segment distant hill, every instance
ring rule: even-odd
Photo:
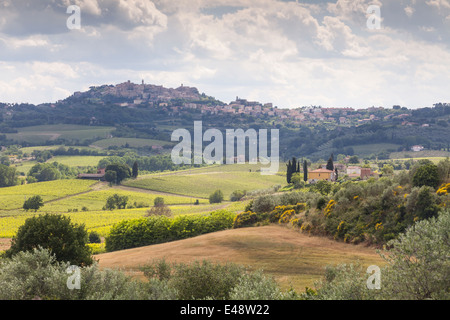
[[[271,103],[262,103],[239,98],[229,103],[225,103],[203,93],[194,87],[181,86],[177,88],[169,88],[159,85],[141,83],[137,84],[128,81],[114,85],[91,86],[86,92],[76,92],[62,101],[37,105],[27,104],[10,104],[0,103],[0,146],[19,144],[26,147],[38,144],[34,137],[24,139],[22,132],[25,127],[62,124],[109,127],[115,129],[109,138],[149,139],[169,142],[172,132],[179,127],[192,130],[194,121],[203,121],[204,130],[211,128],[219,129],[223,132],[227,129],[280,129],[280,155],[283,160],[293,157],[306,157],[311,160],[328,159],[330,154],[350,156],[356,154],[372,159],[389,159],[391,152],[409,152],[412,146],[419,146],[427,150],[442,151],[450,151],[450,103],[438,103],[431,107],[421,108],[413,110],[398,105],[390,108],[374,107],[364,109],[342,108],[324,108],[320,106],[311,106],[296,108],[279,108]],[[51,132],[46,132],[50,138],[45,142],[46,136],[40,135],[39,145],[81,145],[88,146],[105,137],[92,135],[81,138],[76,136],[57,136]]]
[[[136,84],[129,81],[115,85],[92,86],[87,92],[77,92],[63,101],[82,100],[87,100],[100,102],[103,101],[118,102],[134,104],[150,103],[154,104],[163,101],[168,102],[175,99],[180,99],[190,101],[200,100],[202,97],[197,88],[193,87],[187,87],[182,85],[176,89],[170,88],[166,88],[160,85],[145,84],[143,80],[141,84]]]

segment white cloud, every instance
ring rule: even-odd
[[[411,18],[413,15],[415,11],[416,10],[412,7],[410,6],[408,6],[404,8],[404,10],[407,16]]]
[[[187,1],[155,0],[55,0],[45,9],[39,2],[28,0],[0,3],[0,100],[40,102],[65,98],[65,93],[88,89],[90,85],[113,84],[129,80],[176,87],[183,83],[227,102],[238,96],[286,107],[319,104],[326,106],[344,106],[361,107],[375,105],[389,106],[398,103],[409,106],[430,106],[433,102],[450,100],[446,86],[450,79],[450,55],[446,42],[433,39],[437,35],[446,39],[447,33],[431,22],[440,20],[443,26],[450,12],[447,8],[448,1],[432,0],[425,2],[406,0],[400,4],[395,0],[339,0],[309,4],[271,0],[197,0]],[[82,12],[82,30],[71,32],[65,27],[66,14],[64,7],[70,3],[80,5]],[[366,26],[367,8],[374,3],[382,7],[383,29],[369,31]],[[26,4],[31,10],[26,12],[21,10]]]

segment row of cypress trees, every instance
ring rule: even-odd
[[[293,174],[302,172],[300,170],[301,161],[298,161],[294,156],[291,162],[291,160],[288,161],[287,166],[287,175],[286,173],[287,183],[290,184],[291,183],[291,179]],[[331,155],[327,163],[326,169],[334,171],[334,165],[333,160],[334,156],[332,153]],[[304,181],[307,182],[308,178],[308,174],[307,161],[305,160],[304,159],[303,164]],[[337,168],[336,170],[336,175],[337,173]]]
[[[292,175],[296,173],[300,173],[301,171],[300,169],[301,161],[298,161],[294,156],[291,162],[291,160],[288,161],[287,166],[287,172],[286,176],[287,180],[287,183],[290,184],[291,182]],[[308,179],[308,176],[307,161],[305,160],[304,159],[303,164],[304,179],[305,183]]]

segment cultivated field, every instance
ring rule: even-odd
[[[128,144],[128,146],[134,148],[145,147],[158,146],[173,145],[173,143],[166,141],[149,139],[131,138],[112,138],[108,139],[104,139],[96,141],[93,146],[100,148],[105,149],[112,146],[122,147]]]
[[[35,195],[40,195],[44,201],[56,200],[68,196],[77,194],[91,190],[91,186],[95,184],[95,181],[83,180],[56,180],[54,181],[42,182],[38,183],[22,185],[4,188],[0,188],[0,212],[4,210],[21,208],[25,199]]]
[[[42,126],[36,126],[19,128],[18,133],[7,134],[7,138],[20,142],[27,142],[35,144],[41,144],[47,141],[57,140],[58,138],[82,141],[88,139],[99,139],[106,138],[115,129],[112,127],[100,127],[76,125],[44,125]]]
[[[70,167],[85,167],[90,166],[97,167],[98,163],[101,159],[105,158],[105,156],[57,156],[53,157],[46,162],[50,163],[57,162],[66,165]]]
[[[176,194],[186,195],[203,198],[208,198],[213,191],[218,189],[222,191],[226,200],[228,200],[231,193],[236,190],[243,190],[250,191],[270,188],[276,185],[283,185],[286,178],[278,175],[271,175],[263,176],[260,172],[236,171],[222,171],[220,167],[215,170],[213,169],[209,172],[202,172],[201,169],[190,171],[179,172],[175,174],[154,174],[145,176],[134,180],[129,180],[123,184],[127,186]]]

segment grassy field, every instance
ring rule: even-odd
[[[342,263],[355,263],[359,262],[364,266],[374,265],[383,266],[383,261],[373,249],[360,245],[353,245],[341,243],[321,237],[311,237],[285,227],[277,226],[261,227],[227,230],[183,240],[97,255],[100,268],[118,268],[136,273],[140,267],[156,259],[165,259],[170,262],[189,262],[206,259],[221,263],[232,262],[248,266],[251,270],[262,269],[267,273],[273,276],[286,290],[292,287],[302,293],[306,286],[310,287],[323,276],[326,266]]]
[[[4,188],[0,188],[0,210],[5,210],[21,208],[25,199],[35,195],[40,195],[44,201],[49,201],[84,192],[91,190],[91,186],[96,183],[95,181],[85,180],[77,180],[73,179],[71,180],[60,180],[36,183],[16,186]]]
[[[69,217],[73,223],[84,224],[88,231],[96,231],[103,237],[107,235],[110,229],[114,224],[124,220],[141,218],[145,216],[149,208],[138,208],[115,210],[97,210],[70,212],[66,211],[71,206],[65,207],[52,206],[51,204],[47,204],[37,212],[26,212],[22,210],[8,211],[6,216],[0,217],[0,238],[12,238],[16,233],[19,227],[24,224],[25,220],[34,216],[48,213],[53,214],[62,214]],[[179,205],[169,205],[173,216],[182,215],[202,214],[225,208],[233,212],[242,211],[243,207],[245,203],[237,203],[233,204],[227,203],[223,204]],[[80,207],[80,205],[74,205],[73,208]],[[62,211],[56,212],[55,209],[61,209]]]
[[[92,166],[97,167],[98,163],[101,159],[106,158],[103,156],[56,156],[46,161],[49,163],[57,162],[66,165],[70,167],[81,167]]]
[[[52,212],[66,212],[70,209],[76,209],[80,210],[84,207],[86,207],[90,210],[101,210],[105,204],[108,197],[117,194],[128,197],[128,204],[132,205],[135,203],[144,205],[147,207],[153,206],[153,202],[156,197],[163,197],[166,205],[183,204],[189,204],[194,202],[194,200],[187,197],[172,195],[166,195],[154,194],[146,192],[132,191],[123,190],[115,188],[110,188],[102,190],[98,190],[66,198],[48,203],[42,210]],[[207,203],[207,201],[203,199],[199,203]]]
[[[386,143],[380,143],[376,144],[358,145],[352,146],[356,155],[365,156],[373,154],[376,154],[384,151],[393,150],[398,150],[399,146],[401,145]]]
[[[20,152],[21,150],[25,155],[25,153],[30,154],[35,150],[40,151],[51,150],[55,150],[61,147],[64,147],[65,149],[72,148],[80,150],[97,151],[98,151],[98,148],[95,148],[83,146],[71,146],[57,145],[53,145],[51,146],[38,146],[26,147],[20,148]]]
[[[236,190],[245,190],[249,191],[269,188],[275,185],[283,185],[285,182],[285,178],[277,175],[269,176],[262,175],[258,172],[248,172],[244,171],[240,172],[230,171],[212,171],[210,172],[194,171],[190,174],[186,172],[169,175],[154,175],[142,177],[135,180],[130,180],[124,183],[124,185],[151,190],[176,194],[187,195],[202,198],[208,198],[211,193],[218,189],[222,191],[226,200],[229,199],[230,194]]]
[[[20,142],[27,142],[35,144],[41,144],[49,140],[55,140],[59,138],[71,140],[77,140],[82,141],[88,139],[100,139],[105,138],[115,129],[111,127],[89,126],[60,124],[58,125],[47,125],[19,128],[18,133],[7,134],[7,138]]]
[[[37,161],[24,161],[19,163],[13,164],[11,166],[15,167],[17,172],[27,174],[34,165],[38,163]]]
[[[429,150],[422,150],[424,151],[414,152],[410,151],[398,152],[391,153],[390,156],[391,159],[405,160],[412,159],[410,158],[417,160],[424,159],[428,159],[438,161],[447,157],[450,157],[450,152],[445,151]]]
[[[150,147],[156,145],[160,146],[169,145],[173,145],[173,143],[168,141],[156,140],[150,139],[128,138],[112,138],[108,139],[104,139],[96,141],[93,146],[105,149],[111,146],[115,146],[120,147],[124,146],[127,144],[133,148],[146,147]]]

